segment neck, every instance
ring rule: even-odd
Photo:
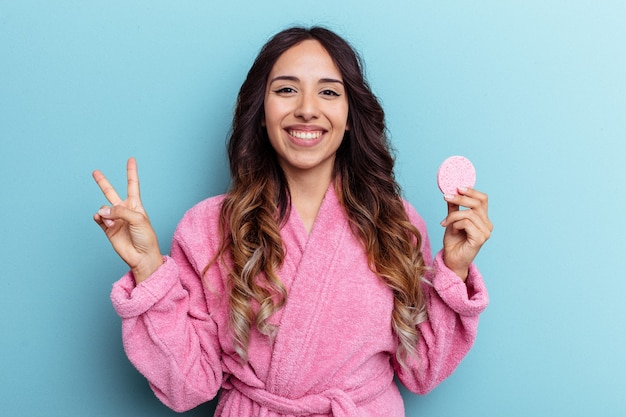
[[[286,174],[291,196],[291,203],[295,208],[305,227],[307,232],[311,232],[315,219],[332,179],[332,173],[323,176],[303,175],[294,175],[290,173],[291,175]]]

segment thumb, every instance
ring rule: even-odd
[[[106,225],[108,226],[112,225],[114,220],[118,220],[119,219],[135,225],[139,224],[146,219],[141,213],[131,210],[127,208],[122,205],[115,205],[111,207],[104,206],[97,212],[101,217]]]

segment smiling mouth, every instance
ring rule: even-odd
[[[292,136],[299,139],[304,140],[312,140],[320,138],[324,133],[323,131],[303,131],[291,130],[287,133]]]

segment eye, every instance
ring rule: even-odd
[[[321,91],[321,94],[325,96],[335,97],[339,97],[340,95],[340,94],[333,90],[327,89]]]
[[[296,92],[295,89],[294,89],[290,87],[282,87],[275,90],[274,91],[275,93],[280,94],[292,94]]]

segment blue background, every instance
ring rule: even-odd
[[[237,90],[262,43],[275,32],[293,24],[325,24],[349,39],[364,56],[369,81],[384,105],[397,155],[397,174],[406,196],[426,218],[435,248],[440,246],[445,205],[435,183],[436,168],[445,157],[456,154],[468,156],[478,168],[477,188],[489,192],[494,233],[477,260],[490,289],[491,303],[482,318],[477,344],[455,374],[425,397],[403,392],[408,416],[626,416],[626,315],[624,265],[626,86],[626,3],[619,1],[562,1],[544,0],[463,2],[441,1],[248,1],[0,1],[0,392],[0,414],[10,416],[176,416],[159,402],[122,353],[119,321],[109,302],[110,286],[126,269],[90,217],[105,202],[89,173],[101,168],[121,191],[125,188],[125,158],[138,157],[144,201],[166,253],[174,228],[186,209],[199,200],[224,191],[228,180],[224,146]],[[184,414],[191,416],[212,415],[213,403]]]

